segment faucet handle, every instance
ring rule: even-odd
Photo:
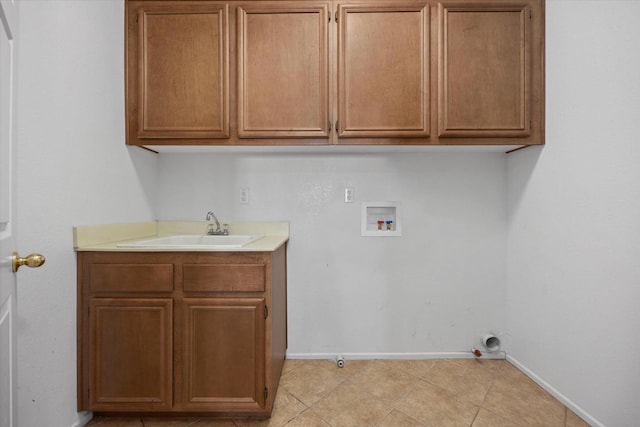
[[[229,225],[225,223],[222,224],[223,228],[223,233],[224,235],[228,235],[229,233]]]

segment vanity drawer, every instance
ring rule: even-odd
[[[173,291],[174,276],[174,264],[106,264],[94,263],[90,265],[90,277],[89,282],[91,291],[98,292],[169,292]]]
[[[263,292],[265,288],[265,264],[183,264],[183,288],[185,292]]]

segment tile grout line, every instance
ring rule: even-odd
[[[310,409],[312,405],[310,406],[305,403],[298,397],[285,387],[281,387],[305,408],[299,411],[292,417],[287,420],[283,426],[288,424],[293,420],[300,416],[303,413]]]
[[[478,417],[480,410],[483,409],[481,406],[476,407],[478,408],[473,418],[473,419],[469,425],[469,427],[473,427],[473,425]]]

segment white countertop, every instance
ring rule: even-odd
[[[289,237],[289,222],[246,222],[228,223],[230,235],[262,235],[263,237],[240,248],[200,248],[148,247],[133,248],[129,247],[119,247],[118,245],[125,242],[133,242],[158,237],[177,235],[206,235],[208,222],[203,221],[199,222],[150,221],[137,223],[94,225],[96,226],[78,226],[73,228],[74,236],[74,250],[79,251],[106,251],[129,252],[272,252],[288,241]]]

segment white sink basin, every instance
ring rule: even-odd
[[[162,248],[201,249],[240,248],[263,237],[262,235],[177,235],[173,236],[160,237],[139,241],[123,243],[117,245],[118,247],[129,248]]]

